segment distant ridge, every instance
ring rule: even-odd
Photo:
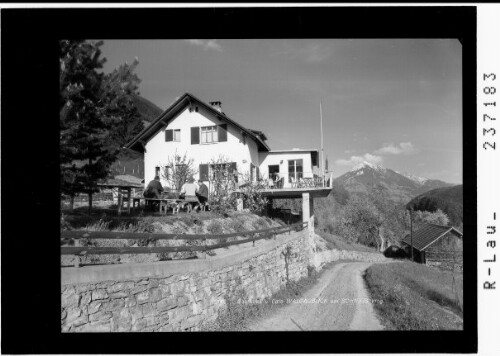
[[[393,201],[406,204],[407,202],[418,195],[436,188],[452,186],[450,184],[442,181],[425,178],[406,173],[400,173],[396,171],[382,166],[367,162],[362,162],[350,171],[336,178],[335,183],[342,186],[351,193],[365,193],[370,194],[374,192],[380,192],[384,197]]]
[[[156,105],[147,99],[141,96],[136,95],[133,99],[136,106],[140,114],[144,124],[146,126],[156,119],[164,110],[160,108]]]
[[[450,220],[450,224],[457,227],[463,222],[463,185],[455,185],[457,186],[439,188],[428,191],[412,199],[407,205],[407,207],[412,207],[416,210],[427,211],[433,212],[439,209],[446,213]]]

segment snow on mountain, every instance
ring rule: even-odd
[[[394,171],[397,173],[408,178],[409,179],[417,183],[421,184],[425,184],[425,182],[429,181],[429,178],[424,177],[420,177],[409,173],[404,172]]]
[[[354,167],[351,171],[351,172],[355,172],[363,168],[368,167],[366,168],[371,168],[375,170],[380,172],[384,172],[385,170],[385,168],[379,165],[374,164],[366,161],[364,161]]]

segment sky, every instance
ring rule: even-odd
[[[274,150],[297,148],[320,149],[320,101],[322,107],[323,121],[324,153],[334,177],[339,176],[364,161],[402,172],[453,183],[462,183],[462,50],[460,42],[454,39],[278,39],[194,40],[105,40],[101,52],[108,59],[103,70],[108,73],[124,62],[132,63],[136,56],[139,62],[136,72],[141,79],[140,94],[164,110],[184,93],[189,92],[203,101],[221,101],[223,113],[248,128],[263,131],[268,138],[267,144]]]

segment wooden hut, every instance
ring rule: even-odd
[[[413,232],[413,239],[408,233],[402,241],[403,246],[410,257],[411,255],[411,245],[413,248],[414,261],[447,270],[456,270],[461,271],[463,267],[463,234],[453,227],[433,224],[425,224],[423,227]]]

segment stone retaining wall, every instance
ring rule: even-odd
[[[335,261],[342,260],[356,260],[368,262],[382,262],[391,260],[384,257],[382,253],[378,253],[362,252],[355,251],[337,250],[328,250],[315,253],[315,259],[314,264],[317,269],[321,268],[324,264]]]
[[[258,247],[248,248],[234,256],[201,260],[155,262],[147,264],[103,266],[93,266],[78,268],[62,268],[61,302],[62,332],[133,331],[166,331],[199,330],[202,323],[214,321],[220,310],[226,306],[225,298],[233,298],[237,291],[245,293],[249,301],[260,300],[277,292],[286,282],[287,278],[296,281],[307,275],[309,262],[307,258],[307,230],[281,236]]]

